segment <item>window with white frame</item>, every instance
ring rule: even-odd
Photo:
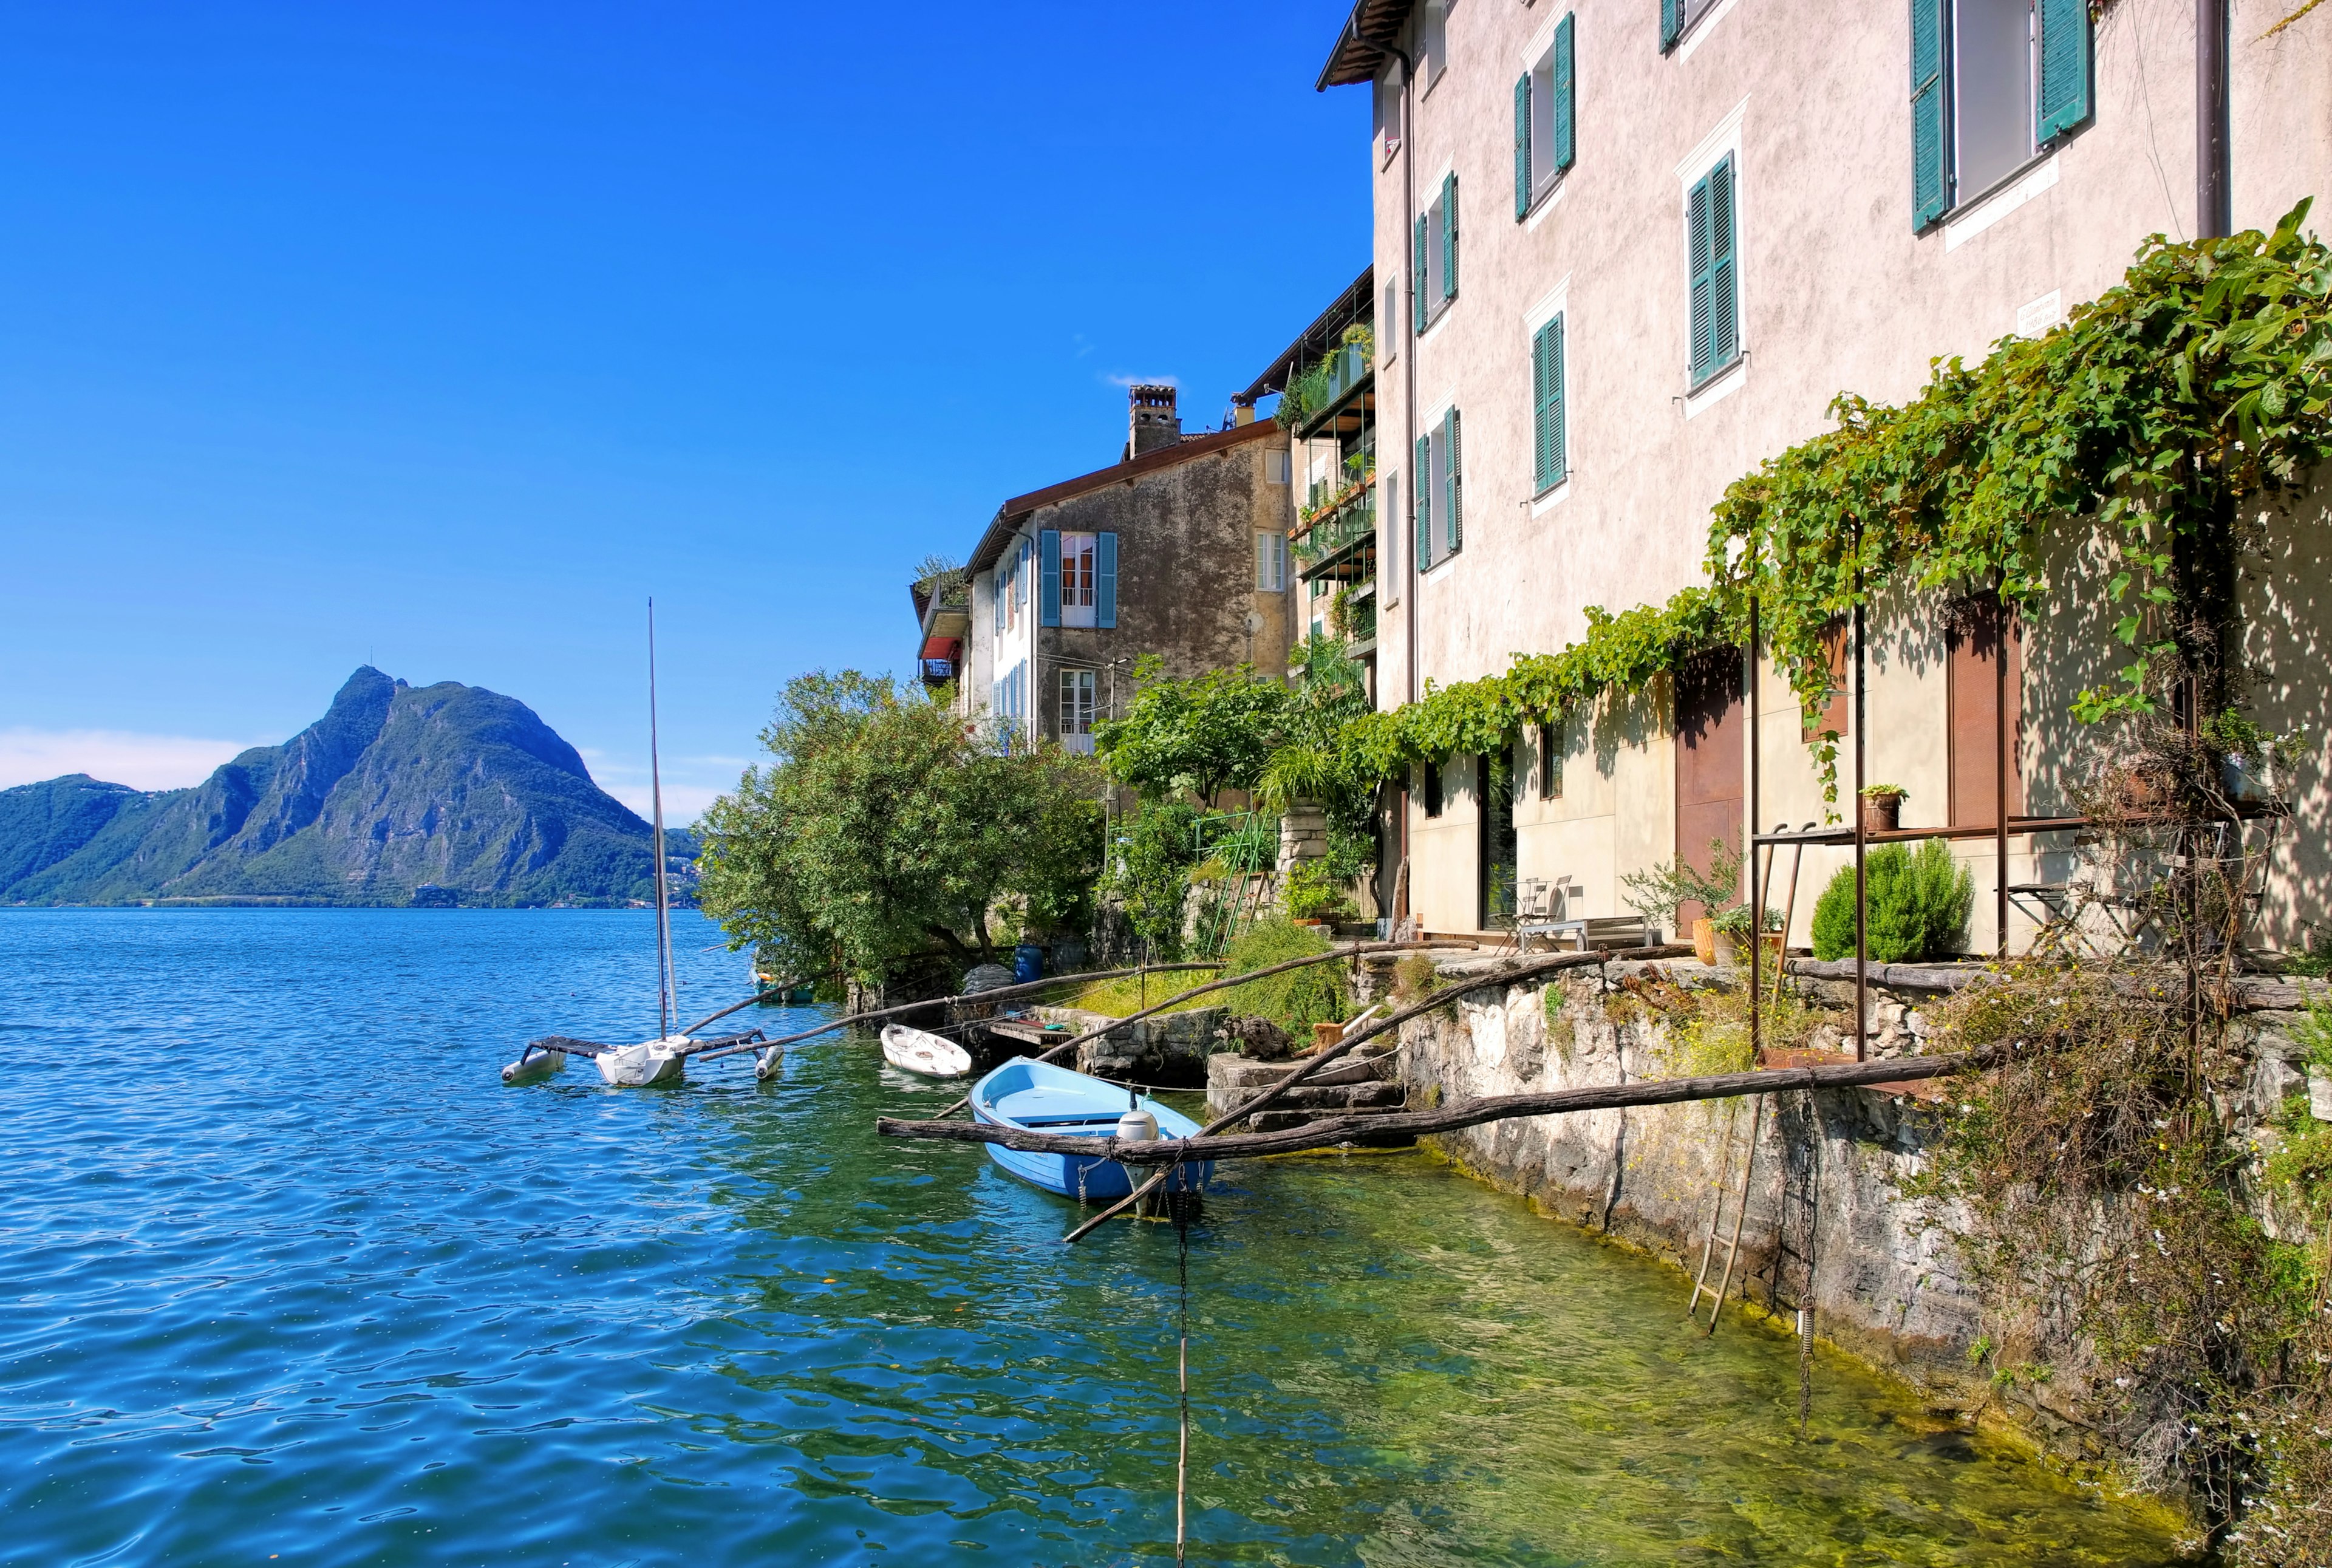
[[[1287,484],[1290,481],[1290,458],[1287,450],[1273,446],[1265,453],[1266,483],[1274,484]]]
[[[2089,119],[2090,22],[2088,0],[1912,0],[1911,55],[1915,228],[1923,228],[1954,208],[1979,198],[2016,174],[2047,145]]]
[[[1696,388],[1740,359],[1741,350],[1738,308],[1737,213],[1737,167],[1735,155],[1729,151],[1686,190],[1685,215],[1688,285],[1690,385]]]
[[[1059,715],[1059,736],[1064,748],[1074,754],[1089,755],[1094,751],[1094,730],[1095,716],[1096,672],[1090,669],[1062,668],[1057,673]]]
[[[1097,537],[1094,533],[1061,532],[1061,625],[1069,627],[1094,627],[1096,624]]]
[[[1398,62],[1390,62],[1375,84],[1375,115],[1381,160],[1389,161],[1400,149],[1403,134],[1402,115],[1404,84]]]
[[[1421,81],[1429,89],[1437,81],[1448,62],[1447,17],[1452,0],[1428,0],[1418,10],[1418,27],[1415,51]]]
[[[1524,219],[1553,189],[1575,160],[1575,16],[1566,13],[1534,48],[1515,87],[1515,197],[1516,220]]]
[[[1445,174],[1426,210],[1416,216],[1413,236],[1411,281],[1413,330],[1420,334],[1440,316],[1458,294],[1458,204],[1457,174],[1453,171]]]
[[[1708,13],[1716,8],[1722,0],[1661,0],[1661,45],[1664,53],[1672,48]]]
[[[1412,475],[1412,509],[1416,568],[1421,572],[1438,564],[1462,549],[1463,464],[1460,419],[1458,410],[1451,406],[1416,438]]]
[[[1287,585],[1287,539],[1284,533],[1276,530],[1258,530],[1254,532],[1255,561],[1255,589],[1259,592],[1284,592]]]

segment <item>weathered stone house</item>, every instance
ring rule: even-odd
[[[960,657],[958,699],[965,713],[993,712],[1027,741],[1056,740],[1072,751],[1091,751],[1094,724],[1123,711],[1133,693],[1135,660],[1156,654],[1170,675],[1187,676],[1247,664],[1272,675],[1285,671],[1290,634],[1285,535],[1293,515],[1284,437],[1268,421],[1187,435],[1180,431],[1173,387],[1138,386],[1130,389],[1128,442],[1120,463],[1006,501],[970,555],[968,624]]]

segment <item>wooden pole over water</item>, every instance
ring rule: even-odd
[[[655,681],[654,604],[652,596],[647,599],[649,698],[651,726],[651,753],[654,875],[655,878],[658,963],[659,1040],[670,1037],[676,1010],[672,961],[664,818],[661,803]]]

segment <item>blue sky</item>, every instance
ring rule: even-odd
[[[1188,424],[1207,423],[1368,260],[1365,95],[1311,89],[1345,7],[1339,0],[1238,5],[5,5],[0,21],[0,785],[79,770],[148,788],[194,781],[238,747],[288,737],[366,660],[413,683],[455,679],[519,696],[586,752],[603,784],[636,801],[645,780],[643,598],[658,598],[666,781],[687,814],[735,775],[785,678],[816,665],[904,670],[913,647],[903,581],[925,550],[964,554],[1000,499],[1115,460],[1129,378],[1175,379]]]

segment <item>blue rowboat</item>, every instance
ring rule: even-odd
[[[981,1123],[1061,1135],[1111,1137],[1133,1100],[1130,1091],[1072,1070],[1018,1057],[996,1068],[978,1082],[970,1098],[975,1119]],[[1127,1165],[1105,1158],[1019,1151],[991,1143],[985,1145],[989,1158],[1005,1171],[1047,1190],[1085,1200],[1110,1201],[1127,1196],[1147,1170],[1130,1176]],[[1142,1098],[1138,1104],[1156,1119],[1161,1138],[1191,1137],[1200,1133],[1199,1123],[1151,1098]],[[1213,1172],[1212,1161],[1176,1166],[1162,1190],[1201,1191]]]

